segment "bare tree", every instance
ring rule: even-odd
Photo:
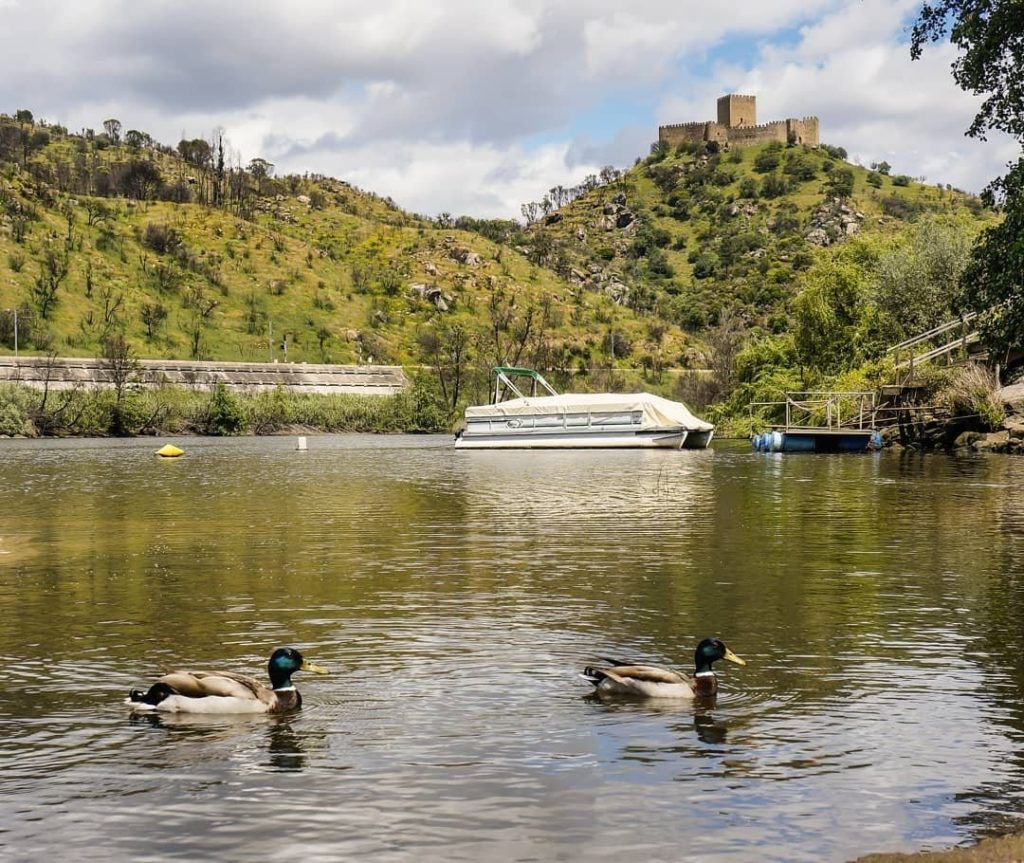
[[[103,325],[101,333],[101,340],[105,342],[110,338],[111,331],[119,325],[119,314],[124,304],[124,293],[116,293],[110,285],[103,287],[100,293],[100,297],[103,307]]]
[[[44,251],[40,265],[41,270],[32,289],[32,295],[42,318],[47,319],[58,299],[57,295],[60,287],[68,274],[69,264],[67,253],[58,254],[51,246]]]
[[[422,332],[419,337],[419,343],[425,358],[435,370],[446,408],[452,412],[457,410],[472,354],[472,340],[469,333],[462,325],[439,322],[436,328]]]
[[[121,122],[119,120],[111,118],[103,121],[104,130],[113,143],[119,143],[121,134],[122,126]]]
[[[137,382],[141,371],[138,361],[134,358],[130,344],[119,334],[105,338],[103,345],[103,354],[101,360],[101,366],[106,372],[109,380],[115,391],[115,403],[111,420],[111,432],[117,436],[124,436],[131,433],[128,413],[126,409],[126,397],[131,383]]]
[[[219,300],[207,298],[202,288],[197,286],[190,288],[184,302],[185,307],[189,312],[186,328],[191,342],[191,356],[199,359],[202,346],[202,338],[209,319],[213,312],[219,304]]]
[[[263,180],[273,175],[274,165],[266,160],[258,157],[251,160],[248,166],[248,172],[257,180],[257,194],[262,195]]]
[[[160,327],[169,315],[167,310],[160,302],[143,304],[140,311],[140,317],[146,329],[147,339],[152,340]]]
[[[510,292],[499,286],[491,287],[488,303],[489,324],[486,350],[493,365],[518,365],[529,347],[536,356],[542,354],[544,335],[549,322],[550,303],[544,303],[539,306],[531,302],[522,303],[517,291]]]

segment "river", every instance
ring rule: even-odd
[[[1023,825],[1024,781],[1024,460],[997,456],[896,455],[758,455],[729,442],[707,451],[455,452],[448,437],[323,436],[297,452],[294,438],[184,439],[178,461],[153,457],[162,440],[0,441],[0,646],[5,664],[0,695],[0,851],[7,860],[595,860],[842,861],[870,851],[944,847]],[[131,716],[122,703],[127,691],[167,667],[221,667],[265,676],[266,657],[278,645],[293,645],[332,674],[295,677],[306,704],[295,716],[210,719]],[[690,668],[698,639],[718,635],[749,665],[719,664],[721,691],[714,704],[597,701],[577,672],[603,654]]]

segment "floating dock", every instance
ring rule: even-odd
[[[876,398],[873,392],[822,391],[788,392],[784,401],[750,403],[749,408],[753,419],[755,407],[777,415],[784,413],[784,423],[771,426],[770,430],[752,436],[752,446],[756,452],[789,453],[827,453],[860,452],[881,448],[881,435],[875,426]]]
[[[753,436],[752,443],[756,452],[798,453],[823,453],[860,452],[881,447],[881,436],[877,430],[834,429],[820,428],[790,428],[788,429],[776,429]]]

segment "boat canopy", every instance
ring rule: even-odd
[[[694,416],[684,404],[647,393],[620,394],[616,393],[570,393],[558,395],[517,398],[490,405],[466,407],[465,420],[499,417],[520,417],[545,414],[567,414],[612,413],[641,411],[642,415],[642,427],[681,427],[691,431],[712,431],[715,426]]]

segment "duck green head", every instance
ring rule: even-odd
[[[721,640],[713,638],[705,638],[698,645],[695,651],[695,665],[696,673],[707,673],[712,671],[712,663],[723,659],[743,666],[747,663],[731,651]]]
[[[291,648],[277,648],[271,656],[268,665],[268,672],[273,689],[287,689],[293,687],[291,675],[299,670],[322,674],[328,672],[325,668],[306,661],[298,650]]]

